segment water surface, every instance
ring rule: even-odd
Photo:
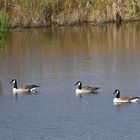
[[[13,32],[11,36],[1,48],[0,46],[0,115],[0,140],[75,140],[89,140],[93,139],[100,140],[133,140],[131,139],[139,140],[140,134],[140,103],[134,104],[127,104],[118,106],[114,106],[112,102],[114,95],[112,94],[116,88],[121,90],[122,95],[140,96],[140,41],[140,27],[139,23],[135,23],[131,24],[125,24],[119,27],[119,28],[114,25],[109,25],[98,27],[88,27],[84,26],[80,27],[67,27],[40,29],[28,30],[24,30],[20,32]],[[9,84],[9,81],[15,77],[18,81],[18,85],[27,84],[36,84],[41,85],[37,94],[24,95],[20,95],[16,98],[13,97],[12,92],[13,85]],[[75,96],[75,83],[80,80],[84,85],[97,86],[101,87],[99,94],[95,95],[87,96],[80,98]]]

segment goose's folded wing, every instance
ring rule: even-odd
[[[92,87],[84,86],[83,89],[93,92],[99,89],[99,87]]]
[[[125,96],[123,97],[119,97],[123,100],[129,100],[129,101],[140,98],[140,97],[135,97],[129,96]]]
[[[22,88],[27,89],[31,89],[36,87],[40,87],[36,85],[25,85],[23,86],[22,87]]]

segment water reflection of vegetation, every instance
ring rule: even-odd
[[[3,47],[5,43],[8,39],[10,35],[10,32],[0,32],[0,47]]]

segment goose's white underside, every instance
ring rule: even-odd
[[[115,98],[113,100],[114,103],[134,103],[138,102],[138,98],[130,100],[128,99]]]
[[[30,89],[17,88],[13,88],[13,93],[22,93],[33,92],[37,91],[36,90],[35,86],[34,88]]]
[[[76,89],[76,95],[79,96],[86,94],[90,94],[91,92],[89,90],[83,89]]]

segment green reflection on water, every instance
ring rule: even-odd
[[[6,32],[0,32],[0,48],[4,46],[4,45],[8,39],[10,37],[11,33],[10,31]]]

